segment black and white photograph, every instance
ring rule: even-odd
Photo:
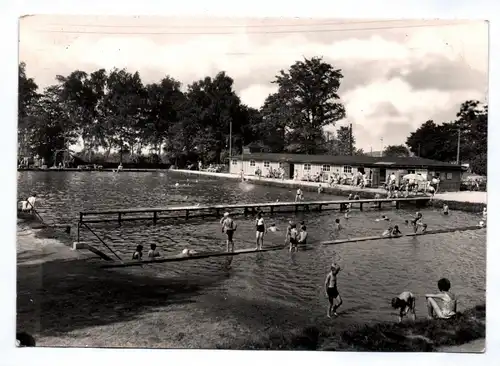
[[[17,263],[16,347],[112,348],[484,353],[486,345],[486,298],[489,23],[484,20],[389,19],[119,16],[34,14],[19,17],[17,156]]]

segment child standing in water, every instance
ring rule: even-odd
[[[307,238],[308,234],[306,230],[306,226],[302,224],[298,239],[298,244],[306,245],[307,243]]]
[[[335,261],[331,266],[330,271],[326,277],[325,282],[325,289],[326,295],[329,300],[329,305],[327,315],[328,318],[331,318],[331,315],[337,316],[336,310],[342,305],[342,299],[339,293],[337,286],[337,276],[341,269],[339,265]]]
[[[152,258],[159,257],[160,255],[157,249],[156,250],[157,246],[156,244],[151,244],[151,248],[148,253],[148,258]]]
[[[262,216],[262,212],[259,212],[255,223],[256,227],[256,250],[262,250],[264,234],[266,231],[265,223],[264,220]]]
[[[438,281],[438,288],[441,293],[435,294],[426,294],[425,296],[427,301],[428,315],[429,319],[437,318],[442,319],[448,319],[456,315],[457,307],[457,301],[455,295],[449,291],[451,287],[450,281],[446,278],[443,278]],[[441,305],[438,304],[439,301]]]
[[[298,251],[298,234],[299,234],[296,228],[296,224],[292,224],[290,230],[290,234],[289,239],[290,245],[289,250],[290,252],[294,251]]]
[[[449,213],[449,208],[447,204],[443,204],[443,213],[444,215],[448,215]]]

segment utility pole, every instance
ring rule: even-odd
[[[231,159],[232,155],[232,120],[230,120],[230,124],[229,139],[229,159]]]
[[[420,157],[421,151],[421,145],[419,142],[418,147],[418,157]]]
[[[459,127],[458,132],[457,150],[456,161],[457,165],[460,165],[460,144],[461,134],[461,130]]]
[[[380,138],[381,144],[380,156],[383,156],[383,137]]]
[[[350,154],[352,157],[353,153],[353,136],[352,127],[352,123],[351,123],[349,128],[350,132],[349,136],[350,138]]]

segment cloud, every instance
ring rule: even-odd
[[[80,17],[76,21],[64,16],[66,25],[60,29],[102,31],[103,34],[43,32],[57,22],[50,16],[36,16],[21,20],[20,39],[20,60],[27,62],[27,72],[42,88],[53,83],[56,74],[67,74],[76,69],[90,72],[100,68],[126,68],[131,72],[139,71],[145,83],[157,81],[168,74],[186,85],[205,76],[215,76],[217,72],[224,71],[235,80],[234,88],[244,103],[257,108],[276,87],[271,81],[278,72],[304,57],[321,56],[335,67],[342,69],[344,77],[339,92],[347,112],[347,119],[338,123],[354,123],[358,146],[366,149],[377,144],[382,136],[392,143],[404,143],[407,132],[429,119],[434,119],[438,122],[454,118],[460,104],[468,99],[486,100],[488,69],[488,30],[486,22],[469,22],[464,24],[437,26],[439,22],[417,22],[403,21],[374,23],[369,21],[337,22],[322,19],[321,23],[331,23],[335,25],[320,26],[317,20],[300,21],[306,33],[285,33],[297,20],[283,20],[281,27],[268,21],[223,20],[215,21],[173,19],[168,26],[159,18],[98,18]],[[236,23],[251,26],[231,29],[234,33],[226,35],[228,28],[218,28]],[[136,31],[153,34],[108,34],[114,30],[118,33],[132,33],[131,26],[139,26]],[[265,23],[269,34],[254,34]],[[94,28],[74,26],[92,22]],[[395,28],[389,30],[387,24],[394,24]],[[95,26],[107,23],[107,28]],[[373,30],[382,25],[384,29]]]

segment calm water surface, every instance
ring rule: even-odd
[[[334,255],[339,253],[344,270],[339,276],[339,288],[344,300],[343,317],[353,322],[368,322],[395,319],[389,306],[390,298],[407,289],[418,295],[436,291],[436,281],[445,275],[452,281],[452,289],[458,294],[461,310],[485,300],[486,234],[483,230],[408,238],[362,242],[331,246],[318,246],[318,242],[330,239],[334,219],[339,217],[346,229],[344,234],[352,237],[381,234],[387,223],[375,222],[380,212],[366,210],[362,212],[355,211],[348,221],[334,211],[292,214],[279,213],[271,217],[266,217],[268,223],[273,221],[284,231],[288,219],[305,220],[308,228],[310,249],[294,254],[281,251],[234,257],[231,266],[227,266],[227,259],[216,258],[135,268],[119,269],[143,275],[167,278],[181,277],[193,282],[210,279],[204,290],[207,294],[217,294],[241,302],[265,302],[272,305],[301,309],[311,317],[324,317],[326,300],[323,294],[323,282]],[[172,172],[162,173],[59,172],[18,172],[18,196],[23,199],[33,191],[40,197],[38,209],[44,220],[76,224],[79,210],[90,209],[151,207],[193,204],[292,201],[295,193],[287,189],[254,185]],[[156,243],[162,254],[176,254],[186,247],[197,250],[219,250],[224,248],[224,238],[216,217],[153,225],[140,222],[127,222],[119,228],[115,225],[92,224],[92,228],[125,259],[130,259],[136,245],[141,244],[148,250],[150,243]],[[454,211],[447,217],[432,209],[421,211],[430,228],[457,227],[477,224],[479,215]],[[236,248],[253,247],[254,233],[254,218],[236,217],[239,227],[235,238]],[[415,209],[384,211],[405,232],[403,221],[415,213]],[[265,243],[281,244],[284,240],[283,232],[266,234]],[[100,244],[88,231],[82,231],[82,240]],[[417,304],[417,314],[425,314],[425,301],[419,300]],[[306,191],[306,199],[317,200],[318,194]],[[321,195],[333,199],[340,197]]]

